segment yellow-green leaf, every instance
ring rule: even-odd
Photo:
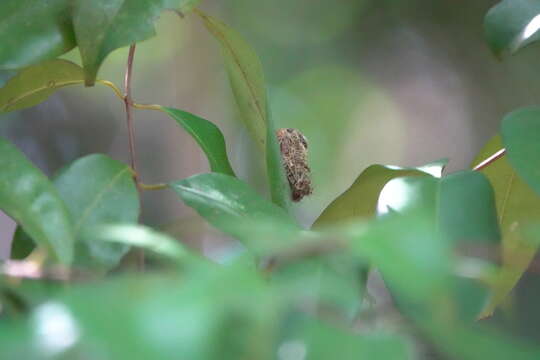
[[[505,157],[503,157],[481,170],[489,179],[495,192],[495,199],[502,239],[502,267],[492,287],[492,292],[490,300],[480,315],[480,318],[491,316],[496,308],[509,294],[529,265],[535,254],[537,247],[526,240],[524,231],[527,225],[540,217],[540,197],[518,176]],[[497,135],[482,149],[472,165],[476,165],[503,148],[501,138]]]
[[[84,78],[82,68],[71,62],[64,60],[57,59],[44,62],[24,69],[6,83],[4,87],[0,88],[0,113],[15,111],[34,106],[44,101],[59,88],[64,86],[82,83]]]
[[[333,225],[350,221],[357,219],[365,219],[373,217],[376,212],[377,204],[380,193],[386,184],[391,180],[398,177],[429,175],[440,177],[446,161],[441,161],[418,168],[403,168],[394,166],[372,165],[362,172],[348,190],[347,190],[332,202],[323,212],[316,221],[314,225],[315,228],[327,225]]]
[[[258,57],[254,51],[238,33],[220,21],[198,10],[196,12],[202,19],[205,25],[212,35],[220,42],[223,53],[230,82],[240,113],[242,120],[252,136],[263,151],[265,150],[267,121],[268,116],[267,109],[267,97],[264,76],[261,63]]]

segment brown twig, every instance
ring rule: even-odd
[[[504,148],[492,155],[488,158],[484,160],[473,168],[474,171],[479,171],[485,168],[493,163],[497,160],[504,156],[506,153],[506,149]]]
[[[133,102],[131,92],[131,82],[132,78],[133,62],[135,53],[136,45],[134,44],[130,46],[129,51],[124,82],[124,100],[126,112],[127,125],[128,131],[129,141],[130,163],[131,166],[134,171],[133,177],[138,187],[138,183],[139,185],[138,177],[136,156],[135,147],[133,119],[133,110],[132,112]]]
[[[125,105],[129,142],[130,164],[133,170],[133,177],[140,194],[141,190],[142,190],[139,181],[139,177],[137,168],[137,164],[135,146],[135,135],[133,121],[133,105],[134,105],[131,92],[131,88],[133,65],[134,57],[136,48],[136,44],[130,45],[124,81],[124,101]],[[136,259],[139,270],[144,270],[145,264],[144,250],[139,250],[136,255]]]

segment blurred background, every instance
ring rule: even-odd
[[[465,169],[486,141],[495,134],[503,115],[516,108],[540,102],[540,83],[537,79],[540,49],[532,47],[501,63],[491,54],[484,40],[483,17],[496,0],[338,0],[334,1],[312,0],[202,0],[201,8],[222,20],[241,33],[261,57],[269,89],[272,114],[279,126],[299,129],[308,137],[315,192],[296,207],[297,217],[308,227],[323,209],[350,185],[363,169],[374,163],[415,166],[443,158],[450,158],[448,172]],[[239,121],[218,45],[193,14],[180,19],[174,13],[164,13],[157,23],[157,37],[139,44],[135,59],[133,86],[135,102],[155,103],[187,110],[216,123],[224,133],[231,162],[238,175],[265,194],[264,161]],[[31,109],[1,116],[0,134],[17,144],[36,164],[50,175],[67,163],[85,154],[101,152],[128,162],[127,135],[123,105],[108,88],[75,86],[61,90],[44,103]],[[168,182],[208,171],[207,161],[193,140],[170,119],[160,112],[135,111],[138,164],[144,183]],[[169,190],[144,193],[142,222],[167,231],[216,259],[226,256],[229,242],[209,227]],[[109,56],[98,76],[122,85],[127,49],[120,49]],[[15,224],[0,212],[0,258],[7,256]],[[64,57],[80,63],[76,49]],[[2,74],[1,82],[11,74]]]

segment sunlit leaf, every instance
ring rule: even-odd
[[[0,56],[0,69],[11,69],[20,68],[57,57],[75,47],[75,38],[69,15],[70,1],[66,0],[18,0],[16,1],[0,1],[0,8]]]
[[[37,244],[50,250],[54,258],[63,263],[69,264],[73,260],[74,233],[73,226],[67,208],[53,185],[42,172],[35,167],[21,152],[7,141],[0,139],[0,190],[0,208],[20,224],[29,235],[35,240]]]
[[[502,268],[493,287],[491,298],[480,317],[491,316],[495,309],[508,295],[520,278],[532,260],[536,252],[537,246],[527,241],[524,237],[524,228],[529,222],[536,221],[540,216],[540,197],[518,176],[506,157],[503,157],[481,170],[490,181],[494,190],[499,223],[502,239]],[[488,158],[503,147],[500,137],[496,136],[482,149],[473,163],[475,165]]]
[[[469,171],[449,175],[440,179],[432,177],[412,177],[393,179],[381,191],[377,209],[383,214],[394,211],[403,212],[417,210],[422,210],[429,214],[439,231],[450,240],[466,242],[483,240],[498,241],[499,237],[494,195],[490,184],[486,177],[481,173]]]
[[[102,0],[73,0],[73,25],[85,72],[85,81],[87,85],[93,85],[100,66],[110,52],[118,48],[130,45],[149,38],[155,36],[154,22],[163,10],[169,9],[182,12],[189,11],[197,1],[191,0]]]
[[[56,59],[44,62],[24,69],[6,83],[0,90],[0,113],[18,110],[34,106],[44,101],[59,88],[70,85],[83,83],[84,75],[82,69],[77,65],[69,61]]]
[[[175,108],[161,107],[162,110],[176,120],[178,124],[188,132],[197,142],[206,155],[212,171],[228,175],[235,176],[228,159],[224,137],[218,127],[209,121],[187,112]]]
[[[268,126],[267,96],[263,72],[261,63],[258,57],[249,44],[235,31],[220,21],[199,11],[196,12],[202,19],[205,25],[212,35],[220,42],[225,61],[230,82],[243,122],[259,146],[264,150],[267,137],[266,127]]]
[[[323,212],[315,222],[314,227],[318,228],[322,226],[348,222],[357,219],[368,219],[373,217],[376,213],[379,195],[384,186],[391,180],[395,178],[409,176],[435,176],[440,177],[446,162],[442,161],[418,168],[403,168],[394,166],[372,165],[362,172],[348,190],[347,190],[332,202]]]
[[[540,39],[540,3],[536,0],[503,0],[491,9],[486,16],[484,25],[488,43],[495,54],[500,56],[504,51],[514,52]]]

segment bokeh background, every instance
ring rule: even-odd
[[[309,226],[330,201],[347,188],[364,168],[373,163],[415,166],[443,158],[450,158],[448,171],[465,170],[485,142],[494,135],[504,114],[518,107],[540,102],[540,85],[538,74],[540,50],[533,47],[501,62],[491,54],[484,40],[483,17],[496,0],[334,0],[202,0],[201,8],[224,21],[242,34],[260,55],[268,83],[272,113],[279,126],[301,129],[309,141],[315,193],[294,209],[304,225]],[[264,162],[238,119],[218,45],[193,14],[180,19],[174,13],[164,13],[157,23],[158,36],[138,45],[135,60],[133,90],[136,102],[161,104],[187,110],[215,122],[224,133],[231,162],[239,175],[265,194]],[[51,175],[63,165],[83,155],[98,152],[107,153],[120,160],[128,161],[124,106],[107,87],[76,87],[64,88],[40,106],[1,117],[0,134],[15,142],[37,165]],[[160,112],[135,111],[138,163],[144,183],[165,182],[208,171],[207,161],[192,139],[170,119]],[[209,256],[225,257],[231,244],[201,220],[170,191],[144,193],[142,222],[164,230],[201,249]],[[120,49],[109,56],[98,76],[122,85],[127,49]],[[0,258],[7,256],[15,224],[0,212]],[[72,51],[66,58],[79,62],[77,51]],[[539,280],[529,273],[523,283]],[[2,74],[2,82],[11,74]]]

